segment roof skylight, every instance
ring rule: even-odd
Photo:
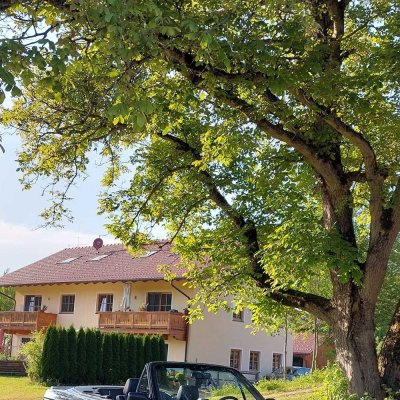
[[[148,251],[145,253],[139,256],[139,258],[144,258],[149,257],[157,253],[158,251],[159,250],[156,250],[152,251]]]
[[[66,259],[62,261],[57,262],[57,264],[66,264],[71,262],[81,257],[79,256],[75,256],[77,257],[71,257]]]
[[[87,261],[98,261],[105,258],[109,256],[111,254],[101,254],[103,255],[99,255],[93,258],[92,258],[89,260]]]

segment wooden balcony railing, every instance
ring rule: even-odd
[[[99,329],[106,331],[114,331],[139,334],[153,334],[170,335],[178,340],[186,340],[187,325],[184,318],[184,314],[176,312],[154,312],[141,311],[137,312],[99,312]]]
[[[28,333],[37,330],[45,329],[52,324],[56,324],[57,314],[46,313],[42,311],[30,312],[26,312],[9,311],[5,312],[0,312],[0,328],[6,333]]]

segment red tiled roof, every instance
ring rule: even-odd
[[[0,286],[12,286],[35,285],[70,283],[116,282],[155,280],[164,280],[164,273],[157,270],[160,265],[171,265],[171,269],[179,280],[182,276],[183,270],[176,267],[180,260],[179,256],[171,251],[171,244],[165,244],[160,248],[160,242],[145,246],[145,251],[157,251],[155,253],[146,257],[134,256],[128,252],[122,244],[104,245],[98,252],[92,247],[86,247],[68,248],[56,253],[16,271],[7,274],[0,278]],[[108,254],[108,256],[97,260],[92,260],[93,258]],[[62,263],[63,260],[78,257],[70,262]]]
[[[293,353],[297,353],[306,354],[312,353],[314,348],[314,334],[299,334],[295,336],[293,346]]]

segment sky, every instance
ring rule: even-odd
[[[16,153],[20,145],[19,137],[10,135],[0,126],[0,133],[3,137],[2,143],[6,150],[5,154],[0,153],[0,274],[20,268],[67,247],[91,245],[96,237],[102,237],[105,243],[115,243],[114,239],[108,235],[104,227],[105,217],[97,215],[97,196],[99,189],[102,170],[92,165],[89,169],[89,177],[72,191],[73,200],[69,204],[74,217],[73,223],[65,222],[65,229],[58,229],[40,228],[44,221],[40,218],[39,213],[46,207],[48,199],[42,196],[42,184],[35,186],[30,191],[24,191],[19,181],[20,175],[17,171]]]

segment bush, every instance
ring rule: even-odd
[[[136,336],[130,334],[130,335],[127,336],[127,345],[128,359],[127,372],[129,377],[133,378],[137,378],[139,373],[141,373],[137,371],[137,364],[138,366],[137,357],[137,343]]]
[[[143,345],[143,353],[144,363],[146,363],[152,360],[152,353],[151,340],[150,336],[146,334],[142,337]]]
[[[20,349],[19,353],[25,360],[27,367],[27,373],[30,378],[31,379],[38,382],[41,381],[42,375],[42,370],[41,372],[42,365],[43,345],[44,347],[45,334],[41,331],[37,331],[32,333],[32,340],[24,344]]]
[[[67,330],[68,342],[68,366],[67,383],[72,384],[78,382],[78,378],[77,349],[77,337],[75,328],[72,326]]]
[[[86,332],[86,377],[85,381],[89,384],[96,384],[97,368],[97,340],[95,332],[91,329],[87,329]]]
[[[128,339],[126,335],[119,335],[120,347],[120,373],[119,380],[121,380],[124,382],[129,378],[128,371]]]
[[[113,345],[112,341],[111,336],[110,334],[106,334],[104,335],[103,336],[103,372],[104,382],[112,383],[114,378],[113,367]]]
[[[97,354],[96,364],[97,368],[96,375],[96,381],[99,383],[103,382],[104,377],[103,370],[103,334],[98,330],[95,331],[96,339],[96,343],[97,349],[96,356]]]
[[[44,341],[43,347],[43,351],[41,373],[41,380],[44,382],[57,383],[59,376],[59,337],[57,328],[51,325],[47,330]]]
[[[120,335],[116,333],[112,333],[111,335],[113,354],[113,361],[112,366],[113,374],[112,383],[119,383],[121,379],[120,378],[121,374],[120,373],[120,344],[119,337]]]
[[[86,343],[86,336],[85,332],[82,328],[78,331],[77,338],[77,358],[78,372],[78,376],[77,383],[86,383],[87,364]]]
[[[160,349],[159,340],[161,336],[151,336],[151,360],[154,361],[160,361]]]
[[[58,339],[59,352],[58,369],[58,375],[57,379],[60,383],[64,383],[64,384],[69,382],[69,351],[68,334],[65,329],[57,329]]]

